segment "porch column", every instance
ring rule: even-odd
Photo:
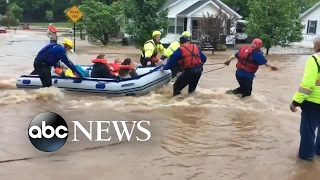
[[[175,17],[174,20],[174,33],[177,34],[177,17]]]
[[[187,20],[187,31],[192,34],[192,26],[191,28],[192,24],[191,17],[188,17]]]

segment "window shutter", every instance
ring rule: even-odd
[[[315,21],[315,27],[314,34],[317,34],[317,21]]]
[[[305,33],[309,34],[309,29],[310,21],[308,21],[307,26],[307,32]]]

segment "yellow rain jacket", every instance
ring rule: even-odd
[[[164,54],[167,58],[171,58],[170,57],[173,53],[175,51],[180,47],[180,42],[179,41],[175,41],[171,43],[169,47],[165,50]]]
[[[316,104],[320,104],[320,54],[319,53],[313,55],[309,57],[306,63],[303,77],[299,89],[295,94],[292,100],[300,104],[305,100]]]
[[[163,54],[164,54],[165,49],[161,43],[157,44],[152,40],[149,40],[145,42],[141,55],[143,57],[147,58],[156,57],[158,53]]]
[[[72,70],[69,68],[65,71],[65,76],[68,77],[75,77]]]

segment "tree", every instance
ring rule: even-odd
[[[53,12],[49,10],[48,10],[44,13],[46,13],[45,18],[49,21],[53,20]]]
[[[249,16],[250,12],[248,5],[248,0],[222,0],[223,2],[239,14],[245,18]]]
[[[11,13],[13,14],[15,18],[19,20],[23,17],[22,14],[24,10],[18,5],[15,3],[11,3],[13,4],[10,4],[9,8]]]
[[[299,42],[303,39],[302,35],[302,31],[304,27],[299,19],[299,13],[300,9],[295,1],[289,0],[263,0],[265,1],[257,0],[249,0],[248,3],[250,11],[251,12],[249,16],[248,21],[246,32],[249,34],[262,39],[264,46],[267,49],[266,54],[267,56],[271,47],[279,45],[283,47],[291,46],[289,45],[294,42]]]
[[[84,0],[80,6],[79,7],[79,8],[83,14],[83,17],[79,23],[79,25],[81,25],[85,27],[87,34],[100,41],[104,45],[106,45],[109,41],[109,37],[111,34],[115,34],[119,32],[120,31],[120,27],[121,21],[120,15],[122,12],[122,4],[116,3],[118,2],[113,3],[109,6],[103,3],[92,0]]]
[[[223,11],[220,7],[217,13],[218,14],[211,14],[208,12],[207,14],[203,14],[203,16],[200,20],[198,29],[196,31],[198,41],[200,44],[209,43],[213,46],[214,50],[218,48],[218,44],[222,44],[220,42],[224,41],[227,35],[231,34],[230,33],[231,24],[235,23],[236,19],[235,17],[231,17],[225,13]]]
[[[167,34],[167,29],[169,22],[167,16],[169,11],[163,7],[167,0],[147,0],[149,1],[141,0],[125,0],[124,4],[126,8],[124,10],[124,14],[128,20],[125,27],[125,31],[129,36],[134,45],[138,48],[142,48],[144,44],[147,40],[151,39],[152,33],[155,29],[156,30],[162,31],[162,38]]]

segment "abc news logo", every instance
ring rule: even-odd
[[[33,146],[39,150],[45,152],[53,152],[59,150],[66,142],[68,138],[68,126],[66,122],[59,114],[52,112],[44,112],[37,115],[30,123],[28,129],[28,133],[29,139]],[[150,125],[150,121],[133,121],[129,122],[125,121],[87,121],[91,127],[89,131],[85,128],[77,121],[72,121],[74,130],[74,139],[71,141],[79,141],[77,138],[77,129],[81,131],[91,142],[92,140],[92,127],[96,125],[97,133],[96,131],[97,139],[93,141],[111,141],[111,136],[106,139],[102,139],[102,132],[109,133],[109,128],[102,129],[102,125],[113,126],[116,132],[117,136],[120,142],[125,135],[128,141],[130,141],[134,128],[136,128],[141,132],[147,135],[147,138],[141,140],[137,135],[136,138],[137,141],[146,141],[151,138],[151,134],[149,130],[142,126],[142,123]],[[129,130],[127,126],[127,123],[133,124],[131,129]],[[123,130],[120,130],[119,123],[123,126]]]

